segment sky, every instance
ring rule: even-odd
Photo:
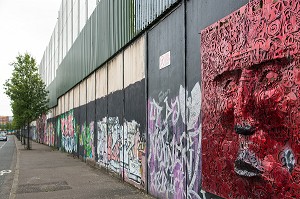
[[[57,21],[58,13],[61,4],[61,0],[0,0],[0,74],[0,116],[12,116],[9,99],[4,92],[4,88],[3,85],[5,81],[11,78],[13,67],[9,65],[14,61],[18,54],[23,54],[27,52],[33,56],[36,60],[37,64],[39,64],[42,58],[44,52],[49,42]]]

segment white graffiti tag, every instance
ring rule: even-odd
[[[140,131],[140,125],[135,121],[124,121],[123,125],[121,125],[118,117],[109,117],[108,119],[104,118],[100,121],[97,122],[97,146],[98,164],[107,167],[111,170],[116,172],[120,172],[120,169],[124,170],[124,177],[127,179],[132,181],[138,185],[143,186],[145,179],[145,160],[145,152],[146,142],[144,137]]]
[[[163,103],[159,103],[154,99],[149,99],[149,121],[148,125],[149,139],[149,152],[148,163],[150,175],[149,176],[149,183],[151,192],[160,196],[167,196],[175,198],[200,198],[201,191],[200,186],[200,182],[201,174],[200,170],[201,136],[200,113],[201,105],[201,93],[199,83],[197,83],[191,91],[191,95],[180,85],[178,96],[172,97],[166,96]]]

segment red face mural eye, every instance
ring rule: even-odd
[[[223,90],[227,90],[230,88],[227,88],[233,84],[231,83],[233,83],[231,79],[230,79],[226,81],[224,86],[223,89]]]
[[[263,83],[266,88],[270,88],[277,84],[279,81],[279,79],[280,75],[278,73],[271,70],[264,70],[260,78],[259,82]]]
[[[240,78],[241,72],[240,70],[235,70],[233,71],[227,71],[215,77],[214,81],[215,81],[219,90],[226,98],[230,97],[234,97],[233,95],[236,93],[238,84]]]
[[[218,93],[218,99],[216,99],[217,104],[214,104],[215,108],[219,113],[218,117],[218,121],[222,126],[222,128],[228,130],[232,130],[234,127],[234,109],[235,101],[237,97],[238,82],[239,82],[241,71],[239,70],[235,70],[233,71],[225,71],[225,72],[221,74],[216,76],[214,80],[216,87],[215,93]]]

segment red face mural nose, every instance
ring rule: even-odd
[[[255,130],[255,128],[247,124],[248,125],[235,125],[234,129],[237,134],[244,135],[248,136],[254,134]]]

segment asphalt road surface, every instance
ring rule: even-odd
[[[12,186],[14,176],[14,172],[16,161],[16,148],[14,140],[14,138],[12,135],[8,136],[8,141],[0,141],[0,199],[8,199],[9,197]]]

